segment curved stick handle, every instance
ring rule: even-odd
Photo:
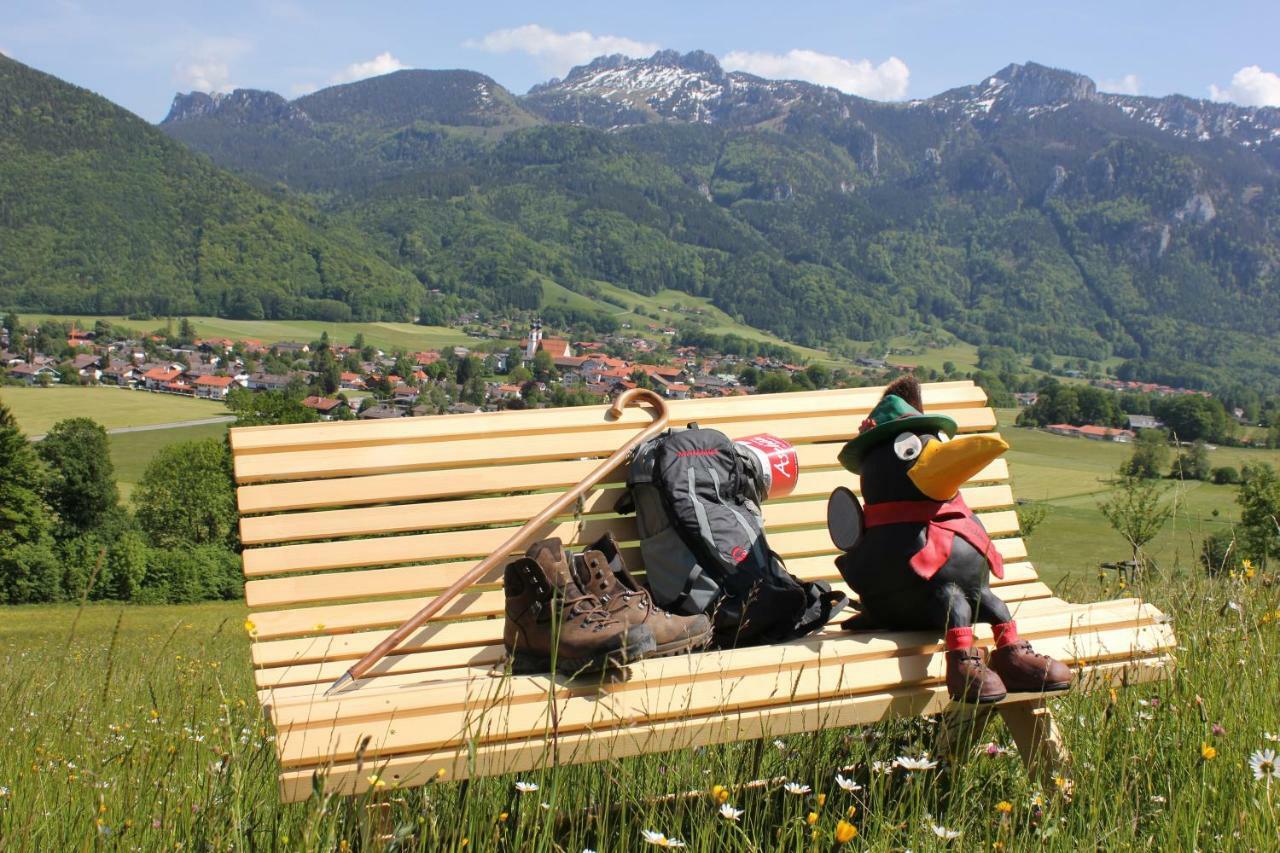
[[[357,662],[324,692],[328,696],[347,682],[360,678],[382,658],[401,644],[406,637],[438,612],[464,590],[516,551],[524,549],[541,531],[546,524],[576,504],[580,497],[627,460],[636,447],[665,428],[669,419],[666,401],[652,390],[634,387],[621,393],[606,412],[615,421],[625,408],[642,401],[650,404],[656,412],[653,421],[607,458],[580,482],[555,500],[518,530],[505,542],[421,609]]]

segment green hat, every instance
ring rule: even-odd
[[[858,435],[845,444],[838,457],[839,462],[850,472],[858,474],[864,457],[872,449],[904,432],[945,432],[948,437],[954,437],[957,430],[957,423],[949,416],[924,414],[897,395],[889,394],[884,396],[860,426]]]

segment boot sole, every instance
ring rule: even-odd
[[[634,662],[652,654],[657,647],[651,636],[631,643],[624,647],[614,648],[596,655],[574,659],[557,656],[555,660],[555,671],[562,675],[571,676],[590,674],[622,669],[629,663]],[[518,651],[511,655],[511,673],[523,675],[551,673],[552,669],[552,657],[547,655]]]
[[[704,634],[689,638],[673,641],[656,647],[652,652],[648,653],[646,657],[653,658],[671,656],[683,653],[691,653],[705,648],[711,643],[714,631],[710,629]]]
[[[968,705],[984,705],[996,703],[1005,699],[1008,693],[993,696],[979,697],[975,699],[951,696],[952,701]]]

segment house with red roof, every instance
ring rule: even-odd
[[[183,368],[165,365],[150,368],[141,375],[144,386],[147,390],[162,390],[164,385],[176,382],[184,372]]]
[[[195,395],[199,397],[220,400],[224,400],[235,383],[234,377],[214,375],[200,375],[194,382]]]
[[[302,401],[303,406],[314,410],[319,414],[322,419],[331,420],[338,412],[340,408],[344,404],[341,400],[313,395],[305,397]]]

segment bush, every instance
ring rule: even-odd
[[[242,578],[238,559],[232,551],[219,546],[203,545],[185,549],[149,549],[147,556],[147,571],[137,599],[147,603],[189,603],[211,599],[234,599],[242,592]]]
[[[1224,530],[1213,533],[1205,538],[1202,544],[1200,559],[1202,565],[1207,573],[1212,576],[1229,573],[1239,562],[1236,546],[1236,538],[1233,530]]]
[[[153,546],[180,549],[187,546],[215,544],[233,548],[236,543],[236,509],[229,454],[224,441],[212,438],[199,441],[178,443],[162,449],[148,466],[133,496],[139,525]]]
[[[1219,485],[1232,485],[1239,484],[1241,479],[1239,471],[1235,468],[1231,466],[1221,466],[1213,469],[1211,473],[1212,482]]]

